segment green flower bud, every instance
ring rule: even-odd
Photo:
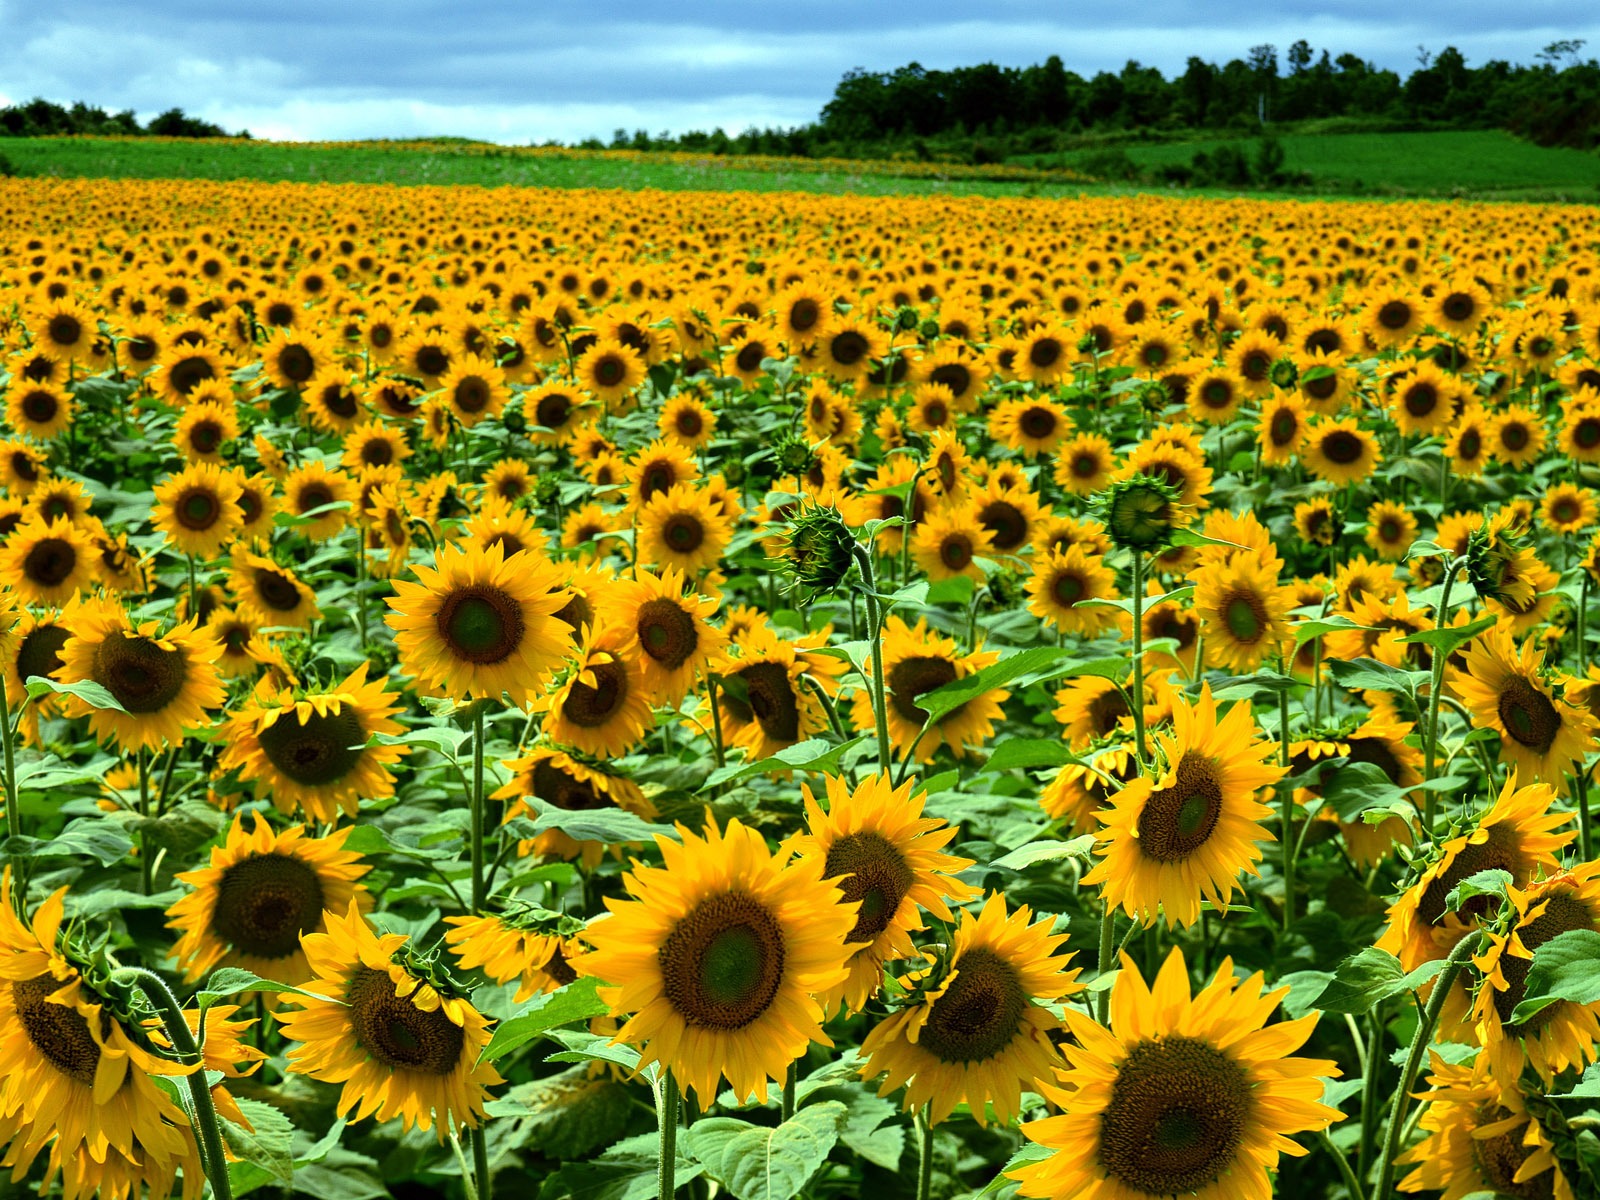
[[[1113,542],[1120,547],[1148,554],[1161,552],[1170,545],[1174,533],[1181,523],[1181,506],[1177,488],[1165,479],[1155,475],[1139,474],[1110,485],[1101,497],[1102,518]]]
[[[852,565],[856,543],[853,535],[836,509],[811,505],[802,509],[791,521],[787,546],[787,568],[798,584],[815,594],[834,592],[842,584]]]

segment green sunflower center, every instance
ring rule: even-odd
[[[786,957],[784,934],[771,912],[757,898],[742,892],[726,892],[707,897],[677,923],[658,951],[664,994],[678,1014],[691,1026],[730,1031],[748,1026],[768,1010],[782,982]]]
[[[1215,762],[1210,758],[1190,750],[1178,761],[1173,786],[1152,792],[1140,813],[1137,824],[1139,843],[1144,855],[1163,863],[1176,863],[1185,860],[1210,838],[1221,815],[1223,794]]]
[[[522,609],[516,598],[499,588],[484,584],[476,584],[458,588],[449,593],[436,614],[436,628],[454,657],[475,664],[486,665],[502,662],[513,654],[523,641],[525,625]]]
[[[681,605],[666,597],[658,597],[641,605],[636,622],[639,639],[645,654],[668,670],[675,670],[688,661],[698,645],[698,633],[694,619]]]
[[[181,494],[173,509],[179,523],[186,529],[197,532],[203,532],[213,527],[221,517],[222,507],[218,496],[208,489],[198,488]]]
[[[1240,642],[1253,643],[1261,639],[1267,624],[1267,614],[1263,611],[1259,597],[1252,592],[1239,591],[1228,597],[1223,606],[1224,621],[1230,633]]]
[[[1516,742],[1542,755],[1549,751],[1561,729],[1561,718],[1550,698],[1528,680],[1520,675],[1512,675],[1503,684],[1497,704],[1498,713],[1507,732]]]

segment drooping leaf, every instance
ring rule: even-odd
[[[845,1103],[825,1100],[805,1107],[777,1127],[760,1126],[732,1118],[707,1118],[696,1122],[684,1136],[690,1154],[738,1200],[790,1200],[800,1192],[826,1159],[839,1136],[848,1112]]]

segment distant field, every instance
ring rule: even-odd
[[[628,152],[556,151],[445,142],[312,144],[148,139],[0,138],[0,151],[24,174],[67,177],[253,179],[272,181],[666,189],[841,192],[861,194],[1062,195],[1148,190],[1157,185],[1086,181],[1063,171],[1081,163],[1085,153],[1052,154],[984,168],[905,162],[746,158]],[[1593,202],[1600,193],[1600,155],[1575,150],[1542,148],[1495,130],[1419,133],[1289,134],[1282,137],[1286,172],[1305,172],[1313,182],[1295,194],[1449,197],[1495,200],[1565,200]],[[1154,171],[1231,142],[1253,155],[1257,138],[1245,137],[1128,144],[1122,148],[1136,165]]]

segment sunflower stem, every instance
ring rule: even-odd
[[[0,747],[3,751],[5,817],[8,835],[14,839],[22,835],[21,813],[16,801],[15,763],[12,720],[6,686],[0,682]]]
[[[916,1196],[918,1200],[930,1200],[933,1159],[933,1125],[930,1119],[930,1105],[925,1105],[917,1112],[916,1123],[920,1138],[919,1170]]]
[[[1283,929],[1287,933],[1293,924],[1294,916],[1295,861],[1298,847],[1294,837],[1294,788],[1280,782],[1282,857],[1282,872],[1284,884]],[[1277,689],[1278,700],[1280,761],[1287,777],[1290,760],[1289,724],[1289,706],[1287,689],[1281,687]],[[1284,674],[1288,674],[1291,665],[1286,661],[1281,664]]]
[[[1376,1141],[1376,1127],[1379,1105],[1378,1101],[1382,1062],[1383,1028],[1375,1015],[1368,1019],[1367,1063],[1363,1078],[1357,1172],[1360,1177],[1365,1178],[1371,1162],[1371,1151]]]
[[[1144,588],[1144,564],[1142,552],[1136,549],[1132,553],[1132,592],[1131,597],[1133,654],[1132,673],[1132,706],[1135,729],[1137,754],[1141,765],[1149,760],[1145,726],[1143,676],[1143,654],[1142,607]]]
[[[1362,1194],[1359,1182],[1347,1158],[1332,1141],[1325,1130],[1319,1130],[1316,1135],[1319,1144],[1334,1161],[1339,1171],[1341,1179],[1349,1193],[1351,1200],[1361,1200]]]
[[[191,1098],[191,1119],[202,1158],[202,1166],[212,1186],[215,1200],[231,1200],[232,1195],[219,1119],[215,1110],[197,1042],[189,1028],[177,999],[159,976],[143,967],[118,968],[112,975],[112,980],[125,985],[137,985],[158,1012],[177,1061],[198,1068],[186,1076]]]
[[[1574,781],[1578,806],[1579,826],[1580,856],[1584,862],[1592,860],[1589,798],[1587,791],[1588,771],[1584,762],[1580,758]]]
[[[1577,674],[1581,679],[1587,675],[1587,648],[1586,615],[1590,588],[1590,577],[1588,571],[1581,569],[1580,586],[1580,602],[1576,616],[1577,649],[1578,667]]]
[[[1103,977],[1111,968],[1113,953],[1114,930],[1115,920],[1113,907],[1108,900],[1101,922],[1097,964],[1097,977]],[[1096,997],[1096,1018],[1103,1026],[1106,1022],[1109,1014],[1109,989],[1101,988]]]
[[[1431,782],[1435,776],[1434,772],[1438,743],[1440,704],[1445,662],[1448,656],[1438,648],[1432,650],[1428,721],[1423,745],[1425,761],[1424,779]],[[1436,629],[1444,629],[1449,625],[1450,611],[1450,596],[1456,576],[1462,565],[1461,558],[1454,558],[1447,563],[1440,602],[1436,616]],[[1433,840],[1433,832],[1437,792],[1430,789],[1425,794],[1424,828],[1429,840]]]
[[[473,915],[482,914],[485,899],[484,848],[484,775],[485,701],[479,701],[473,708],[473,767],[470,816],[471,899]]]
[[[475,1184],[475,1200],[491,1200],[492,1185],[487,1152],[486,1132],[482,1122],[466,1131],[472,1148],[473,1165],[472,1172]]]
[[[186,554],[189,604],[189,618],[198,622],[201,616],[194,558],[193,554]]]
[[[725,755],[717,694],[717,677],[709,672],[706,676],[706,693],[711,715],[713,738],[714,759],[718,769],[724,768],[725,762]]]
[[[1434,981],[1433,989],[1414,1035],[1393,1101],[1379,1171],[1378,1183],[1372,1194],[1372,1200],[1386,1200],[1390,1195],[1403,1130],[1405,1126],[1405,1107],[1425,1053],[1445,1002],[1462,967],[1482,941],[1482,931],[1474,930],[1462,939],[1447,958],[1444,968]]]
[[[853,552],[863,578],[868,630],[872,643],[872,698],[878,744],[880,770],[886,775],[891,771],[892,757],[888,729],[882,654],[883,620],[870,553],[857,543]]]
[[[153,891],[153,873],[148,836],[143,826],[147,826],[150,815],[149,807],[149,763],[146,749],[140,748],[136,753],[139,794],[139,812],[142,819],[142,825],[139,835],[139,849],[142,895],[151,895]]]
[[[672,1200],[676,1192],[675,1172],[677,1151],[676,1145],[678,1125],[679,1087],[673,1074],[670,1069],[663,1071],[658,1097],[659,1158],[658,1163],[658,1197],[662,1200]]]
[[[781,1096],[780,1121],[786,1122],[794,1116],[796,1108],[797,1062],[791,1062],[787,1068]]]
[[[361,652],[365,656],[368,646],[368,624],[366,602],[367,581],[366,540],[364,529],[357,523],[356,528],[357,554],[357,580],[355,594]]]

